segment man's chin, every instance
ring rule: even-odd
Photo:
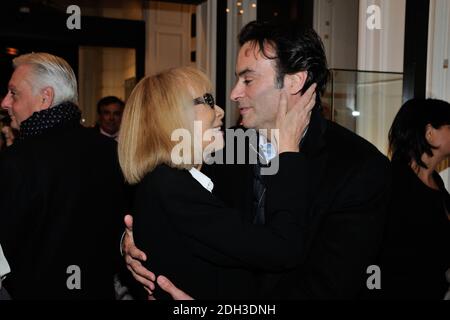
[[[245,121],[247,120],[243,120],[242,122],[241,120],[241,125],[247,129],[253,129],[255,128],[255,124],[251,121],[249,120]]]

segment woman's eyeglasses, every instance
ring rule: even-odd
[[[210,106],[213,110],[215,107],[215,102],[214,98],[211,93],[207,93],[200,97],[193,99],[194,105],[202,104],[206,104]]]

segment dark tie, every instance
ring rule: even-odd
[[[261,176],[261,166],[258,162],[258,164],[253,165],[254,176],[253,185],[253,203],[254,215],[253,224],[265,224],[265,206],[266,190],[266,186]]]

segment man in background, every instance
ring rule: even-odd
[[[117,97],[113,96],[107,96],[99,100],[97,104],[98,122],[98,129],[100,133],[106,136],[116,140],[118,136],[122,119],[122,115],[125,104],[122,100]]]

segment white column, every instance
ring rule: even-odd
[[[206,73],[211,80],[214,89],[216,86],[216,59],[217,37],[217,0],[209,0],[197,6],[197,11],[196,15],[197,19],[197,40],[196,44],[197,60],[197,67]]]
[[[360,0],[359,5],[358,65],[358,70],[386,72],[403,72],[404,34],[406,6],[406,0]],[[356,132],[374,144],[380,151],[387,154],[388,132],[394,118],[402,103],[402,84],[401,76],[390,76],[372,73],[358,73],[357,82],[357,106],[360,113],[356,122]],[[379,19],[380,24],[370,29],[368,23],[372,17]],[[377,11],[369,10],[371,6]]]
[[[448,61],[450,57],[450,25],[449,21],[450,17],[450,4],[448,0],[430,0],[430,12],[428,49],[427,96],[430,97],[450,101],[450,79]]]
[[[358,48],[358,70],[364,70],[390,72],[403,72],[404,34],[406,4],[406,0],[360,0],[359,5],[359,25]],[[366,12],[371,5],[375,5],[380,9],[381,29],[370,30],[367,25],[367,21],[371,15]]]

